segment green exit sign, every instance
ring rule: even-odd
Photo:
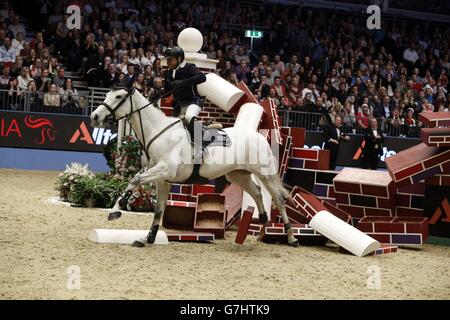
[[[262,31],[250,30],[246,30],[245,33],[245,37],[254,38],[261,38],[263,37],[263,33]]]

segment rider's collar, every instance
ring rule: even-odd
[[[174,79],[175,77],[176,71],[180,68],[181,68],[185,67],[186,63],[186,60],[183,60],[182,63],[179,64],[177,68],[173,70],[172,75]]]

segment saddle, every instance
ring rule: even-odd
[[[201,138],[202,136],[201,143],[202,150],[206,149],[206,147],[213,146],[219,146],[226,147],[231,145],[231,141],[227,133],[222,129],[214,129],[216,128],[208,129],[202,122],[201,133],[202,131]],[[194,146],[196,142],[191,132],[187,126],[184,127],[188,135],[190,142]]]
[[[198,122],[197,126],[201,124],[201,141],[195,141],[194,135],[185,124],[185,129],[188,136],[189,140],[193,146],[194,152],[193,158],[195,162],[193,170],[190,177],[182,183],[189,184],[205,184],[209,183],[209,180],[205,178],[200,176],[199,172],[200,168],[203,158],[203,154],[208,146],[219,146],[226,147],[232,144],[231,140],[228,135],[224,130],[214,128],[208,129],[202,122]]]

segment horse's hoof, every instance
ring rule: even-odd
[[[120,218],[122,214],[120,211],[116,211],[109,213],[108,217],[108,221],[110,221]]]
[[[299,247],[299,242],[300,241],[296,240],[292,242],[289,242],[288,245],[294,247]]]
[[[132,247],[145,247],[145,243],[144,243],[141,241],[137,240],[133,242]]]

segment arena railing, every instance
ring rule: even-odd
[[[324,114],[300,111],[288,110],[278,110],[278,114],[280,118],[282,126],[297,127],[307,128],[306,130],[311,131],[322,132],[324,127],[327,123]],[[376,118],[380,127],[387,136],[400,137],[406,136],[404,137],[418,138],[420,131],[420,125],[413,127],[408,127],[401,123],[396,125],[392,124],[392,119]],[[342,132],[349,134],[365,134],[365,128],[358,124],[358,116],[343,116]]]
[[[0,110],[16,111],[21,112],[33,112],[54,113],[74,115],[90,115],[89,100],[88,95],[55,94],[36,91],[37,92],[25,91],[18,92],[12,90],[0,89]]]

